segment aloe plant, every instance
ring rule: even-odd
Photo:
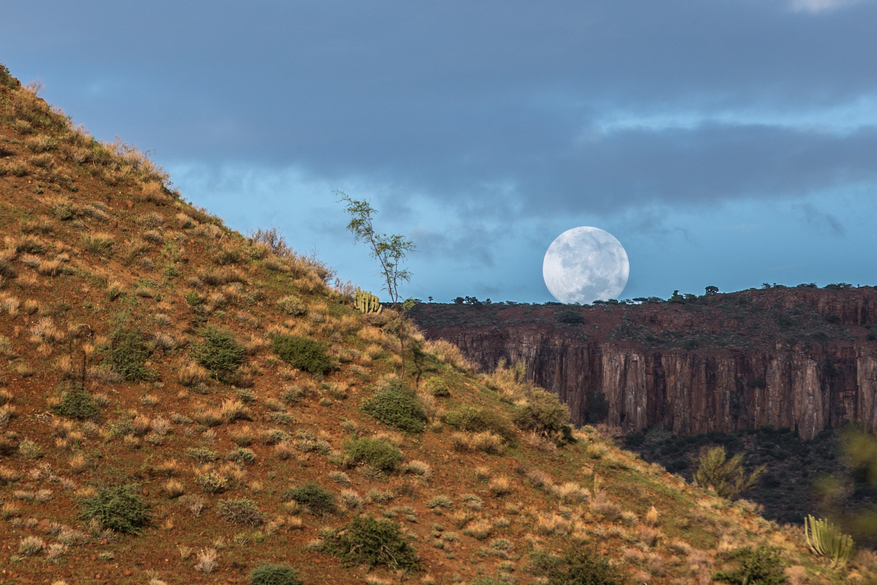
[[[841,533],[837,527],[826,519],[815,519],[812,515],[808,515],[804,524],[806,542],[813,553],[818,556],[830,557],[832,568],[844,566],[850,558],[853,546],[853,540],[851,536]]]

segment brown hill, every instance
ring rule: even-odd
[[[732,553],[747,546],[772,545],[793,583],[837,582],[868,574],[874,562],[865,553],[839,571],[807,552],[799,530],[764,521],[750,503],[719,499],[612,445],[590,427],[569,434],[558,401],[503,370],[477,376],[453,346],[411,334],[406,356],[398,354],[399,319],[392,311],[365,316],[354,309],[349,289],[327,285],[332,271],[289,250],[273,232],[244,237],[168,189],[165,174],[129,145],[97,142],[0,68],[0,470],[0,580],[7,583],[402,583],[479,583],[578,582],[709,583],[715,570],[739,565]],[[268,564],[293,566],[299,577],[293,579]],[[404,381],[397,375],[404,358],[410,365]]]
[[[682,435],[756,428],[768,425],[791,429],[804,439],[811,439],[822,430],[855,421],[870,431],[877,429],[877,338],[871,328],[877,324],[877,289],[836,284],[821,290],[806,284],[796,288],[781,287],[702,296],[680,295],[668,301],[644,298],[642,304],[605,303],[588,306],[493,304],[419,304],[411,315],[429,339],[445,339],[459,346],[465,356],[489,372],[500,362],[525,364],[528,379],[558,394],[570,406],[574,423],[604,422],[629,434],[657,426]]]

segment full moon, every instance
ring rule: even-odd
[[[545,283],[551,294],[560,302],[586,304],[598,300],[616,299],[626,286],[629,274],[629,261],[626,251],[616,238],[604,230],[593,227],[578,227],[566,231],[559,235],[548,248],[543,261],[543,275]]]

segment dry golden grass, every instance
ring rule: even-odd
[[[251,420],[251,414],[249,410],[242,401],[234,399],[226,399],[221,405],[219,409],[220,416],[228,423],[231,423],[238,420]]]
[[[488,484],[488,488],[494,496],[498,497],[507,495],[513,492],[513,486],[511,480],[502,474],[491,479]]]
[[[207,370],[200,365],[194,362],[187,362],[178,368],[177,381],[184,386],[190,387],[206,383],[209,379],[209,374]]]
[[[55,343],[65,339],[65,333],[55,325],[54,320],[50,317],[43,317],[38,320],[36,324],[32,326],[30,330],[31,334],[30,341],[35,344],[44,343]]]
[[[589,490],[573,482],[566,482],[560,485],[552,485],[550,489],[553,494],[564,502],[570,504],[583,502],[588,500],[591,494]]]

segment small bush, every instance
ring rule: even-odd
[[[279,335],[272,339],[273,349],[282,360],[291,366],[313,374],[327,374],[332,368],[332,364],[324,346],[313,339],[288,335]]]
[[[250,576],[250,585],[300,585],[301,581],[297,577],[295,570],[291,567],[287,565],[264,564],[251,571]]]
[[[361,410],[389,426],[399,430],[415,433],[424,432],[424,422],[428,420],[426,411],[413,392],[399,385],[379,393],[365,401],[362,406]]]
[[[276,305],[280,311],[288,315],[295,316],[300,316],[306,314],[307,310],[303,303],[297,298],[293,296],[285,296],[277,301]]]
[[[746,547],[732,552],[728,555],[730,559],[738,562],[738,567],[730,571],[719,571],[712,576],[714,580],[721,581],[735,585],[783,585],[789,582],[784,570],[785,563],[776,549],[760,545],[758,548]]]
[[[318,515],[333,514],[336,510],[335,502],[332,493],[325,489],[314,483],[308,483],[300,487],[288,489],[284,497],[287,501],[293,501],[305,507],[311,514]]]
[[[44,541],[38,537],[33,536],[29,536],[22,539],[19,544],[18,553],[21,556],[31,556],[36,555],[43,551],[46,545]]]
[[[12,89],[16,89],[19,85],[17,81],[11,74],[7,66],[1,63],[0,64],[0,85]]]
[[[471,407],[463,407],[459,409],[450,411],[445,414],[443,421],[450,426],[462,430],[477,433],[488,431],[500,436],[507,442],[512,442],[515,437],[514,429],[510,421],[503,415],[493,410]]]
[[[187,448],[187,455],[199,463],[203,464],[215,461],[217,458],[217,454],[213,451],[205,447],[201,447],[197,448]]]
[[[426,381],[426,389],[433,397],[448,397],[451,395],[449,387],[446,381],[439,377],[433,377]]]
[[[262,524],[263,520],[263,516],[256,503],[247,499],[237,499],[233,500],[219,500],[219,513],[220,517],[227,521],[237,525],[256,526]]]
[[[53,409],[57,414],[83,420],[92,418],[97,414],[98,410],[97,404],[91,395],[81,388],[75,388],[63,393],[60,403],[56,405]]]
[[[363,464],[386,471],[394,471],[404,458],[401,450],[389,443],[383,440],[364,437],[351,442],[347,447],[347,455],[354,464]]]
[[[145,366],[145,362],[149,359],[153,349],[147,340],[147,336],[137,329],[123,322],[110,335],[109,361],[112,370],[123,377],[127,381],[154,380],[158,377],[154,371]]]
[[[99,522],[102,528],[130,534],[138,534],[149,521],[149,514],[147,506],[136,493],[136,485],[125,485],[110,489],[100,488],[97,496],[84,499],[81,503],[81,512],[80,517],[85,520],[95,519]]]
[[[443,494],[439,494],[432,498],[425,503],[425,506],[430,509],[438,507],[449,509],[453,508],[453,502],[449,496]]]
[[[364,564],[370,567],[383,565],[395,570],[416,571],[421,565],[415,550],[407,541],[398,524],[388,520],[380,520],[367,516],[360,516],[339,529],[327,541],[325,550],[337,556],[348,566]]]
[[[548,575],[550,585],[617,585],[625,583],[625,577],[607,561],[599,555],[583,549],[571,549],[566,555],[563,564],[549,564]]]
[[[242,465],[253,464],[257,458],[254,452],[247,448],[238,448],[233,450],[226,455],[226,459]]]
[[[513,417],[514,424],[523,430],[536,432],[545,436],[562,437],[561,442],[571,442],[572,438],[570,423],[570,411],[568,406],[560,401],[557,395],[541,389],[532,389],[529,394],[526,404],[519,408]]]
[[[215,471],[209,471],[207,472],[196,476],[196,481],[206,493],[215,494],[223,493],[229,489],[231,481],[227,478]]]
[[[239,367],[243,364],[245,357],[244,349],[236,340],[232,332],[211,327],[207,327],[202,333],[205,341],[196,347],[195,354],[196,360],[209,371],[212,376],[224,382],[232,380]]]
[[[18,453],[24,458],[29,460],[38,459],[43,457],[43,451],[39,444],[31,440],[25,439],[18,443]]]

